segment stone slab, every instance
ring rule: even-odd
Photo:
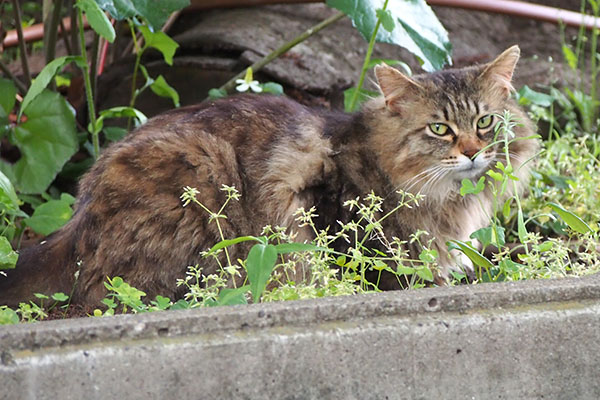
[[[600,399],[600,276],[586,278],[438,288],[302,301],[47,322],[0,328],[0,399],[257,399]]]

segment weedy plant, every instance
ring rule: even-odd
[[[226,207],[230,202],[239,200],[239,194],[235,188],[223,185],[222,189],[228,196],[217,212],[209,209],[196,199],[197,189],[186,187],[181,197],[184,206],[197,206],[206,211],[209,222],[216,224],[222,240],[203,253],[206,260],[219,266],[215,272],[206,275],[200,265],[190,266],[185,278],[176,283],[187,290],[183,298],[174,304],[167,298],[159,296],[148,305],[142,303],[143,292],[130,286],[117,276],[104,284],[110,293],[102,303],[107,307],[105,311],[95,310],[94,315],[112,315],[118,310],[122,312],[138,312],[210,306],[244,304],[252,302],[314,298],[329,296],[346,295],[377,289],[378,279],[383,271],[387,271],[412,288],[422,287],[433,281],[437,252],[429,247],[430,241],[425,242],[426,231],[413,234],[409,242],[419,244],[422,249],[418,259],[411,259],[405,247],[406,243],[395,238],[388,240],[383,233],[382,222],[402,207],[418,206],[419,196],[403,193],[397,206],[385,215],[381,215],[383,199],[371,193],[363,199],[358,198],[346,202],[345,206],[356,212],[356,220],[340,225],[333,233],[330,228],[318,230],[314,222],[315,209],[297,211],[298,228],[310,228],[316,236],[312,243],[294,243],[295,234],[290,234],[287,228],[267,226],[263,229],[262,236],[246,236],[229,239],[224,238],[219,221],[225,218]],[[255,242],[245,259],[232,260],[227,249],[243,242]],[[350,245],[346,254],[334,250],[334,242],[344,240]],[[383,245],[383,250],[370,249],[366,244],[374,240]],[[366,271],[377,271],[377,280],[367,279]]]

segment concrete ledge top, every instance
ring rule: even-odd
[[[302,326],[333,321],[349,321],[388,316],[400,317],[413,315],[451,312],[462,313],[502,308],[539,305],[543,303],[579,301],[600,299],[600,274],[585,277],[517,282],[496,283],[430,288],[411,291],[401,291],[307,300],[260,304],[150,313],[98,318],[80,318],[68,320],[60,320],[0,327],[0,351],[32,349],[127,339],[151,339],[161,337],[174,337],[213,333],[224,331],[267,328],[281,326]]]
[[[167,399],[298,400],[397,400],[451,399],[504,400],[523,399],[600,400],[600,342],[597,335],[600,322],[600,275],[582,278],[446,287],[322,299],[151,313],[100,318],[87,318],[0,327],[0,400],[99,400],[116,398],[131,400]]]

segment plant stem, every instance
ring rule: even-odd
[[[583,57],[583,53],[586,51],[583,47],[583,41],[585,34],[585,28],[582,23],[577,34],[576,49],[576,55],[577,65],[582,65],[583,67],[579,69],[579,74],[577,86],[577,90],[583,91],[582,90],[584,80],[582,75],[585,68],[585,63]],[[582,19],[585,12],[586,0],[582,0],[580,6],[580,12],[582,15]]]
[[[267,55],[250,66],[253,72],[256,72],[275,59],[306,39],[345,16],[344,12],[340,12],[310,28]],[[244,78],[247,68],[244,68],[244,70],[232,78],[218,89],[228,92],[232,90],[235,86],[235,80]]]
[[[13,0],[13,5],[15,17],[15,28],[16,28],[19,41],[19,46],[21,62],[23,70],[23,74],[25,79],[25,84],[27,88],[31,83],[31,78],[28,63],[26,44],[24,38],[22,27],[22,19],[20,7],[19,0]],[[26,88],[24,92],[28,91]]]
[[[65,46],[68,55],[74,55],[75,53],[74,54],[72,50],[67,36],[67,32],[64,23],[63,18],[59,19],[60,23],[61,37]]]
[[[97,75],[97,65],[99,52],[99,48],[100,36],[95,33],[91,49],[90,72],[89,70],[92,90],[94,101],[94,103],[96,99]]]
[[[132,78],[131,85],[131,95],[130,100],[129,107],[134,108],[137,95],[136,91],[137,81],[137,75],[141,60],[142,52],[143,54],[144,48],[139,47],[132,21],[128,20],[129,25],[133,41],[135,48],[135,52],[136,56]],[[128,117],[127,130],[130,130],[131,127],[132,117]]]
[[[75,6],[75,1],[77,0],[72,0],[70,3],[71,14],[70,15],[71,25],[70,30],[71,28],[71,36],[70,40],[71,42],[72,54],[78,54],[80,49],[79,50],[78,32],[77,9]]]
[[[45,51],[46,64],[50,62],[55,58],[56,44],[57,39],[58,35],[58,31],[60,20],[60,16],[62,8],[63,0],[53,0],[54,6],[52,16],[47,32],[45,32],[45,36],[47,36]]]
[[[369,66],[371,56],[374,46],[378,30],[381,25],[381,20],[382,19],[378,18],[375,27],[371,36],[365,57],[361,71],[358,84],[354,92],[349,105],[349,110],[354,112],[356,105],[360,91],[363,85],[365,76]],[[385,0],[383,7],[384,12],[385,11],[389,0]]]
[[[5,64],[0,60],[0,70],[10,79],[14,82],[21,94],[25,95],[27,92],[27,86],[16,77],[15,77]]]
[[[598,71],[597,62],[597,41],[599,32],[598,28],[594,27],[592,31],[591,47],[590,51],[591,57],[591,85],[590,94],[592,107],[592,111],[590,116],[588,116],[589,120],[589,130],[591,130],[596,118],[597,112],[596,113],[597,107],[596,103],[597,95],[597,75]],[[594,16],[597,18],[599,14],[599,8],[596,3],[593,8]]]
[[[82,68],[89,116],[89,122],[92,128],[91,130],[93,149],[93,158],[97,159],[100,151],[98,133],[96,130],[96,118],[94,101],[90,77],[89,64],[88,64],[86,47],[83,23],[82,10],[79,8],[77,13],[78,19],[81,53],[84,65]]]

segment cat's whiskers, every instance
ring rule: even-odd
[[[429,194],[429,190],[433,188],[435,183],[439,182],[439,181],[451,172],[453,170],[450,168],[446,168],[442,167],[421,187],[420,192],[420,193],[425,195]]]
[[[516,152],[509,151],[509,154],[510,158],[514,159],[520,163],[522,164],[525,163],[525,159],[521,156],[515,153]]]
[[[402,190],[408,192],[412,189],[418,184],[425,179],[429,178],[433,175],[440,171],[443,167],[439,165],[435,165],[435,166],[428,168],[420,173],[416,175],[404,184],[409,184]],[[418,191],[421,192],[421,190]]]
[[[522,164],[526,161],[521,156],[511,151],[509,151],[509,156],[510,158],[515,160],[521,164]],[[498,152],[494,154],[494,159],[497,161],[505,161],[506,159],[506,154],[502,152]]]
[[[415,175],[411,178],[402,184],[403,185],[407,188],[411,187],[415,180],[430,172],[435,169],[439,167],[440,166],[435,165],[433,166],[428,168]]]

